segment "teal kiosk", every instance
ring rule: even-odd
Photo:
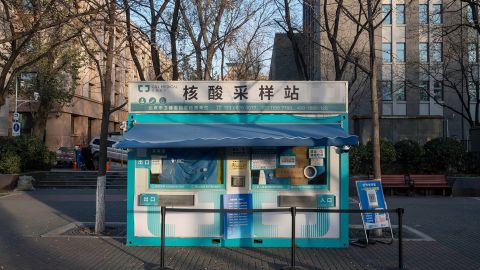
[[[129,110],[128,129],[116,147],[128,149],[127,245],[160,246],[161,226],[160,207],[214,209],[253,209],[290,207],[344,209],[348,208],[348,148],[358,143],[358,137],[348,134],[348,121],[347,82],[266,81],[177,81],[173,82],[130,82],[129,87]],[[166,246],[290,247],[291,214],[287,211],[279,213],[230,213],[225,215],[213,213],[166,212]],[[296,213],[296,244],[302,247],[348,247],[348,215],[335,213]]]

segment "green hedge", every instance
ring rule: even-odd
[[[419,143],[415,141],[406,139],[397,142],[394,146],[395,148],[397,160],[397,165],[398,171],[404,172],[406,174],[415,173],[419,171],[421,162],[422,162],[423,150]]]
[[[9,174],[13,174],[22,172],[21,171],[21,158],[17,153],[13,152],[5,152],[5,154],[2,153],[2,155],[0,158],[0,173]]]
[[[48,150],[44,143],[36,138],[27,136],[20,136],[18,137],[10,137],[0,138],[0,173],[17,173],[21,171],[42,170],[50,170],[53,166],[55,162],[55,153]]]
[[[456,173],[460,171],[465,161],[465,149],[463,145],[458,141],[454,139],[450,138],[437,138],[428,142],[424,145],[423,168],[426,172],[437,173]]]
[[[471,174],[480,174],[480,153],[466,153],[463,145],[454,139],[450,138],[437,138],[428,142],[422,147],[417,142],[410,140],[404,140],[397,142],[394,146],[387,140],[381,139],[381,151],[382,173],[391,174],[433,173],[437,173],[454,174],[458,173]],[[353,146],[350,152],[350,174],[372,174],[373,169],[372,166],[373,161],[372,146],[371,141],[364,145]]]

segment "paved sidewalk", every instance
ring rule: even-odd
[[[40,237],[45,233],[75,221],[94,221],[95,190],[40,190],[35,192],[15,193],[0,197],[0,269],[154,269],[158,267],[160,250],[156,247],[126,247],[123,239],[84,237]],[[472,198],[412,197],[386,197],[390,207],[406,207],[405,224],[432,237],[436,241],[404,241],[405,269],[480,269],[480,217],[480,200]],[[166,264],[176,269],[278,269],[289,264],[290,252],[289,248],[218,248],[166,247]],[[346,249],[328,249],[302,248],[297,251],[297,264],[309,269],[393,269],[397,267],[397,242],[390,246],[378,244],[366,248],[350,247]],[[107,222],[125,222],[125,191],[110,190],[107,194]],[[359,222],[358,216],[352,216],[352,222]]]

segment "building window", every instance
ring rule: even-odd
[[[397,4],[396,7],[396,24],[405,24],[405,5],[403,4]]]
[[[428,10],[428,5],[426,4],[420,4],[419,7],[419,23],[422,24],[428,24],[428,19],[429,15]]]
[[[406,95],[405,86],[405,82],[403,81],[398,81],[396,87],[395,95],[395,99],[398,101],[406,101]]]
[[[398,62],[405,62],[405,43],[403,42],[397,42],[396,47],[396,58]]]
[[[419,43],[419,56],[420,62],[428,62],[429,60],[429,52],[428,43]]]
[[[477,98],[477,86],[475,81],[469,81],[468,84],[468,92],[470,100],[470,103],[475,103]]]
[[[466,12],[466,18],[469,23],[473,23],[473,14],[472,9],[470,5],[467,5]]]
[[[383,58],[383,62],[389,63],[392,62],[392,44],[390,43],[384,43],[382,44]]]
[[[433,94],[436,100],[441,101],[443,101],[443,86],[442,82],[438,81],[435,81],[434,84],[433,90]]]
[[[384,20],[383,23],[386,24],[390,24],[392,23],[391,14],[391,5],[389,4],[383,4],[382,7],[382,11]]]
[[[477,61],[477,44],[475,43],[469,43],[468,46],[468,61],[471,63],[476,63]]]
[[[382,96],[382,100],[385,101],[392,101],[392,86],[391,81],[381,81]]]
[[[432,60],[435,62],[442,62],[443,50],[443,48],[442,43],[438,42],[436,42],[432,44]]]
[[[429,81],[420,81],[419,85],[420,95],[420,100],[423,101],[428,101],[430,100],[429,89]]]
[[[440,24],[443,22],[442,13],[442,4],[433,4],[432,7],[432,23],[435,24]]]

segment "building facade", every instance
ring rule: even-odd
[[[45,143],[52,151],[62,146],[69,147],[77,145],[84,146],[88,145],[91,139],[100,135],[102,116],[102,100],[101,81],[94,61],[84,60],[78,71],[78,79],[74,82],[64,82],[74,84],[74,94],[72,100],[68,104],[56,105],[53,110],[49,113],[44,136]],[[126,38],[126,29],[122,27],[115,27],[115,50],[113,62],[113,86],[111,97],[112,109],[126,103],[128,97],[128,81],[139,81],[139,76],[131,56]],[[153,78],[153,71],[148,38],[138,31],[133,31],[135,42],[135,51],[144,71],[147,80]],[[34,121],[33,115],[38,108],[38,103],[33,102],[18,102],[17,110],[20,115],[21,134],[33,134]],[[0,136],[12,136],[13,115],[16,107],[15,93],[7,96],[7,104],[1,108],[0,127],[1,125]],[[125,106],[111,114],[109,121],[109,132],[120,131],[122,122],[127,120],[128,112]],[[88,59],[88,55],[78,39],[72,39],[71,46],[78,47],[83,58]],[[106,58],[105,53],[99,51],[95,53],[95,57],[103,66]],[[161,55],[162,69],[168,69],[165,56]],[[19,99],[33,99],[30,97],[19,97]],[[98,33],[97,35],[101,40],[103,33]],[[165,78],[169,77],[168,73]]]
[[[375,24],[379,26],[375,31],[375,41],[380,111],[381,136],[394,141],[406,138],[414,139],[422,143],[434,137],[451,137],[468,142],[469,138],[469,129],[478,117],[477,101],[478,81],[478,32],[470,27],[464,25],[472,21],[471,9],[462,1],[421,0],[417,1],[391,0],[381,0],[375,15]],[[305,58],[315,60],[308,63],[310,72],[317,74],[309,77],[324,80],[344,80],[350,82],[349,104],[351,113],[351,131],[360,136],[364,143],[371,137],[371,97],[368,76],[359,66],[368,67],[369,56],[368,39],[366,31],[359,30],[358,25],[346,16],[344,12],[337,13],[338,2],[325,0],[311,0],[304,3],[304,38],[310,42],[305,42],[304,50]],[[278,51],[293,53],[287,41],[282,44],[275,42],[272,63],[276,65]],[[358,1],[343,1],[343,8],[355,16],[359,13]],[[271,79],[281,79],[278,66],[273,66]],[[341,56],[335,59],[333,51],[332,38],[336,44]],[[338,76],[339,69],[345,61],[347,65],[342,74]],[[285,66],[294,68],[293,59],[290,64]],[[334,32],[335,23],[338,23],[338,31]],[[293,74],[284,70],[283,74]],[[276,41],[282,39],[276,36]]]

